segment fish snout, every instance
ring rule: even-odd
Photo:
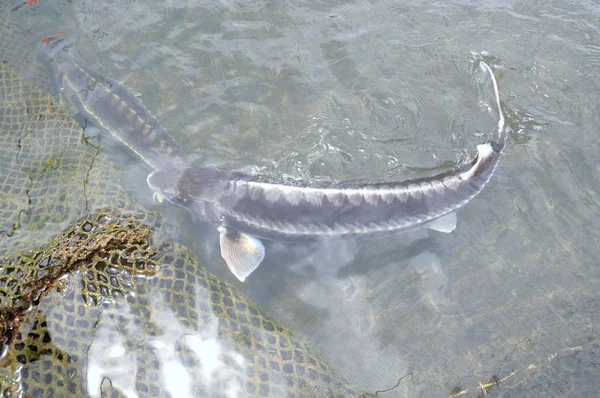
[[[153,183],[153,181],[154,177],[157,172],[158,171],[154,171],[150,173],[147,178],[147,183],[150,188],[155,191],[157,190],[157,189]]]
[[[153,200],[162,203],[164,199],[177,204],[181,204],[185,205],[186,201],[184,198],[180,198],[181,194],[177,187],[178,187],[180,178],[182,171],[179,169],[166,169],[162,170],[156,170],[150,173],[147,178],[147,185],[154,191],[153,196]]]
[[[150,188],[154,191],[152,196],[153,202],[155,202],[162,203],[163,201],[166,197],[162,192],[162,191],[156,182],[156,175],[155,175],[158,171],[159,170],[155,171],[154,171],[148,175],[147,179],[147,183]]]

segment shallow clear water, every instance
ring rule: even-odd
[[[600,6],[594,2],[489,1],[477,2],[326,2],[139,1],[115,2],[47,0],[19,9],[19,16],[30,29],[32,47],[45,35],[64,29],[89,65],[140,93],[146,105],[196,162],[306,179],[402,179],[433,174],[467,160],[493,129],[496,117],[488,111],[475,65],[483,59],[495,69],[512,138],[494,178],[484,191],[458,213],[459,227],[451,234],[420,231],[367,242],[339,241],[321,245],[269,245],[267,259],[243,285],[230,275],[219,255],[214,232],[204,231],[181,212],[181,240],[198,251],[217,275],[242,289],[270,314],[292,328],[348,378],[366,390],[392,390],[386,396],[445,396],[461,389],[476,395],[480,382],[501,379],[564,350],[597,343],[600,314],[597,213],[600,206],[598,154],[600,114]],[[138,194],[151,196],[142,185]]]

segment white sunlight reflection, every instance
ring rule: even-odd
[[[89,348],[88,355],[87,385],[90,396],[94,398],[102,396],[101,388],[103,381],[109,379],[113,388],[118,389],[126,398],[138,398],[135,387],[135,378],[137,371],[137,363],[135,354],[127,351],[124,345],[124,338],[114,328],[118,321],[119,315],[127,317],[129,308],[125,308],[107,309],[103,314],[102,321],[98,323],[95,337]]]
[[[137,398],[136,385],[139,358],[127,348],[126,342],[134,342],[135,346],[149,346],[158,360],[160,373],[160,383],[170,397],[188,397],[196,395],[199,389],[203,391],[211,391],[211,386],[224,394],[223,396],[232,398],[243,395],[243,382],[239,379],[246,359],[228,345],[223,345],[219,338],[219,319],[213,314],[199,314],[200,322],[193,328],[183,325],[173,314],[172,310],[162,302],[160,296],[154,299],[152,305],[152,317],[161,332],[151,336],[142,332],[135,324],[136,319],[129,309],[128,304],[119,304],[119,308],[111,308],[105,310],[97,325],[97,332],[88,352],[88,368],[86,379],[90,397],[101,397],[103,388],[107,386],[118,391],[128,398]],[[191,367],[182,361],[181,352],[183,348],[195,356],[195,366]],[[152,361],[142,361],[147,364]]]
[[[230,368],[222,359],[226,357],[233,359],[238,366],[243,365],[244,358],[235,352],[227,352],[218,340],[218,331],[219,321],[213,313],[202,325],[198,325],[200,330],[195,331],[182,325],[173,315],[172,311],[161,303],[154,302],[154,313],[156,318],[161,320],[162,330],[164,335],[159,338],[151,340],[150,344],[154,349],[155,354],[159,359],[162,372],[162,383],[173,397],[192,396],[192,377],[187,369],[177,360],[176,349],[176,344],[182,344],[195,354],[199,362],[198,368],[192,370],[198,375],[202,384],[208,391],[213,383],[218,383],[222,386],[226,386],[227,397],[237,397],[243,386],[235,379],[235,370]]]

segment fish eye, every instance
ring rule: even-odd
[[[180,197],[169,194],[166,194],[165,196],[170,202],[184,206],[185,206],[188,204],[189,200],[187,197]]]

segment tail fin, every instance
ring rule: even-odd
[[[491,79],[495,97],[499,117],[497,130],[493,138],[494,146],[494,151],[500,152],[504,149],[507,139],[507,130],[503,113],[501,107],[498,88],[496,80],[493,72],[489,66],[485,62],[481,61],[480,63],[480,67],[489,73]]]

